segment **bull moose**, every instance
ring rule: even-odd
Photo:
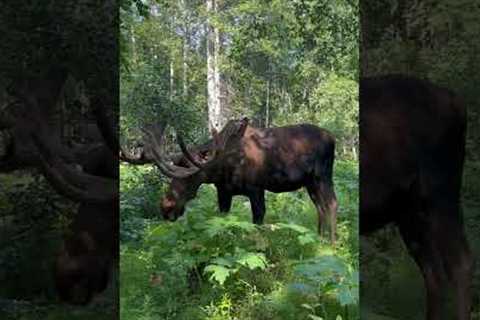
[[[249,197],[254,224],[262,224],[265,213],[265,190],[277,193],[293,191],[305,186],[318,212],[318,231],[322,234],[329,219],[331,242],[335,243],[336,216],[337,204],[332,176],[334,162],[335,140],[332,134],[326,130],[309,124],[294,125],[274,128],[257,128],[250,125],[248,118],[229,121],[220,132],[213,131],[213,140],[203,145],[187,148],[180,137],[179,142],[183,155],[172,157],[173,164],[165,157],[162,148],[163,127],[148,131],[150,150],[144,148],[140,154],[133,155],[123,152],[121,159],[135,163],[155,162],[161,172],[172,179],[169,189],[161,202],[161,209],[165,219],[175,220],[183,214],[187,202],[195,197],[200,186],[205,183],[214,184],[217,190],[219,208],[221,212],[229,212],[234,195],[243,195]]]
[[[441,319],[445,295],[444,285],[447,278],[453,284],[456,300],[456,319],[463,320],[470,319],[470,288],[472,273],[472,258],[465,235],[461,212],[460,195],[465,146],[466,110],[460,99],[451,92],[425,81],[401,76],[387,76],[376,78],[365,78],[360,81],[360,233],[367,234],[391,222],[397,226],[410,254],[422,272],[426,289],[427,306],[426,319],[431,320]]]
[[[102,292],[107,286],[113,264],[118,255],[118,157],[116,137],[111,119],[106,114],[102,107],[97,107],[97,123],[104,139],[104,143],[88,146],[86,151],[75,156],[66,147],[57,144],[53,133],[41,111],[38,100],[34,93],[19,90],[15,95],[25,111],[23,119],[19,119],[25,129],[24,139],[29,137],[32,150],[45,177],[59,193],[74,201],[79,203],[78,211],[69,230],[62,247],[57,256],[54,269],[55,286],[60,297],[63,301],[74,304],[88,304],[96,294]],[[70,154],[69,161],[82,166],[83,172],[73,168],[61,155]]]

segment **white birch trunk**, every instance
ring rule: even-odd
[[[175,81],[174,83],[175,77],[174,61],[173,56],[171,57],[170,58],[170,101],[173,101],[175,94]],[[175,27],[175,17],[172,17],[172,21],[171,28],[174,29]]]
[[[217,27],[213,27],[214,37],[214,54],[215,76],[215,87],[216,101],[215,118],[217,122],[216,125],[217,129],[221,129],[225,125],[224,116],[224,100],[222,96],[222,89],[224,89],[222,85],[222,79],[220,71],[220,60],[221,48],[220,33]],[[219,0],[214,0],[214,12],[217,13],[218,11],[218,4]]]
[[[183,97],[186,98],[188,94],[188,62],[187,64],[188,58],[188,32],[185,36],[183,46]]]
[[[217,95],[216,89],[217,89],[216,83],[215,64],[215,35],[213,26],[211,20],[210,15],[214,14],[215,7],[214,0],[206,0],[207,18],[207,94],[208,112],[209,128],[211,132],[213,128],[214,129],[219,129],[218,126],[219,125],[217,108],[218,104]]]
[[[271,80],[269,79],[267,83],[267,88],[266,105],[265,123],[265,127],[267,128],[269,127],[270,109],[270,92]]]
[[[183,18],[184,22],[184,27],[183,50],[183,73],[182,77],[183,87],[183,97],[186,98],[188,94],[188,47],[190,35],[190,32],[188,18],[187,7],[185,3],[185,0],[182,0],[182,10],[184,14]]]
[[[174,81],[175,75],[174,65],[173,58],[170,62],[170,101],[172,101],[175,95],[175,85]]]

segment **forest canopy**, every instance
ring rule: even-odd
[[[315,123],[333,131],[340,142],[339,152],[351,156],[355,153],[357,116],[355,112],[358,98],[358,10],[355,1],[217,1],[215,7],[209,11],[204,1],[185,1],[124,2],[121,12],[121,88],[122,132],[127,140],[138,137],[137,129],[150,121],[164,121],[172,123],[179,129],[189,128],[190,137],[205,138],[210,121],[214,122],[207,88],[210,54],[218,77],[216,98],[219,102],[223,119],[245,116],[255,119],[255,124],[264,127],[302,122]],[[209,28],[213,28],[213,50],[208,49]]]

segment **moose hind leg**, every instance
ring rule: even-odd
[[[335,245],[336,237],[336,221],[337,203],[335,194],[333,190],[333,187],[324,183],[317,183],[306,187],[312,201],[315,205],[317,210],[318,216],[318,233],[323,237],[325,233],[325,226],[328,221],[330,228],[330,236],[332,244]]]
[[[430,238],[432,242],[432,246],[438,251],[441,258],[442,266],[442,270],[448,278],[454,292],[456,305],[455,314],[455,319],[462,320],[466,320],[470,319],[471,298],[471,287],[473,267],[473,260],[464,231],[463,223],[459,204],[453,199],[440,203],[436,203],[429,211],[430,216],[437,218],[430,222]]]
[[[452,221],[441,225],[444,227],[442,232],[443,238],[443,242],[441,246],[443,250],[444,263],[448,278],[452,285],[455,294],[456,302],[456,319],[463,320],[470,319],[471,297],[471,285],[473,273],[473,259],[466,239],[461,221]]]
[[[330,231],[331,241],[333,245],[335,245],[336,239],[336,232],[337,212],[338,205],[335,194],[332,189],[332,193],[330,196],[328,201],[327,202],[328,210],[328,214],[330,226]]]
[[[444,280],[443,265],[441,256],[435,244],[435,239],[430,227],[421,223],[417,225],[409,224],[400,224],[400,231],[403,239],[411,255],[414,259],[420,270],[423,275],[426,293],[426,307],[427,311],[426,320],[437,320],[442,319],[442,308],[444,300]]]
[[[462,241],[458,250],[454,255],[449,257],[449,261],[447,263],[447,268],[451,276],[450,277],[454,287],[457,305],[457,319],[464,320],[470,319],[471,299],[471,284],[473,273],[473,259],[469,248],[465,241]]]

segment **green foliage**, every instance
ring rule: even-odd
[[[321,127],[328,129],[335,135],[337,142],[337,153],[343,158],[351,157],[356,160],[358,152],[358,82],[345,77],[339,76],[335,73],[330,73],[325,75],[325,79],[314,88],[308,102],[308,107],[304,108],[299,108],[298,111],[283,115],[285,118],[278,124],[285,124],[304,121],[317,124]]]
[[[71,222],[76,210],[76,205],[53,192],[50,186],[41,176],[28,174],[25,171],[7,175],[0,175],[2,190],[0,201],[0,269],[0,318],[9,320],[26,319],[47,319],[51,320],[70,319],[111,319],[114,313],[112,301],[102,297],[98,302],[86,307],[75,307],[59,303],[54,287],[53,271],[54,261],[62,240],[62,236]],[[111,285],[106,295],[113,298],[114,289]]]
[[[277,0],[265,2],[241,0],[221,2],[218,12],[207,17],[222,34],[223,49],[218,52],[218,67],[225,82],[225,100],[233,117],[249,116],[257,126],[311,123],[327,128],[337,136],[337,159],[351,161],[337,161],[335,171],[336,190],[339,203],[337,247],[333,250],[327,240],[318,238],[316,209],[305,192],[267,194],[266,224],[257,227],[251,223],[250,204],[245,198],[235,197],[231,212],[224,216],[218,216],[215,191],[211,186],[202,186],[195,200],[189,202],[185,215],[173,223],[160,222],[158,204],[165,187],[154,168],[121,166],[121,317],[135,320],[140,314],[145,319],[232,319],[253,320],[325,318],[332,319],[358,318],[358,304],[355,272],[358,268],[358,171],[357,167],[358,69],[358,6],[356,1],[295,1]],[[205,141],[207,134],[206,10],[204,1],[191,0],[175,1],[151,1],[149,14],[142,14],[132,1],[127,1],[122,16],[122,53],[125,61],[121,76],[121,134],[125,141],[139,140],[140,135],[138,128],[149,123],[166,122],[182,132],[193,142]],[[305,274],[300,271],[308,266],[316,267],[319,273]],[[291,289],[297,285],[314,288],[309,293]],[[167,149],[172,147],[173,139],[167,133],[166,142]],[[329,264],[336,270],[327,271]]]
[[[246,198],[236,197],[229,215],[220,217],[217,208],[215,190],[210,186],[204,186],[200,189],[197,198],[189,203],[186,214],[174,223],[160,222],[143,208],[132,210],[134,197],[122,197],[122,214],[126,210],[126,217],[122,221],[132,220],[135,216],[147,222],[135,231],[136,237],[122,237],[120,289],[122,318],[132,319],[141,314],[147,319],[294,319],[320,316],[326,319],[347,318],[354,319],[358,314],[358,246],[356,242],[358,226],[357,209],[358,194],[355,182],[358,178],[356,163],[339,161],[336,165],[336,188],[339,201],[339,240],[336,249],[331,248],[327,240],[319,238],[316,232],[317,215],[314,207],[305,192],[268,194],[266,222],[263,226],[252,225],[249,204]],[[139,170],[124,165],[121,170],[121,190],[126,194],[142,194],[146,200],[149,192],[159,193],[138,182],[153,172],[146,168]],[[123,224],[122,232],[130,226]]]
[[[315,292],[315,288],[317,288],[319,295],[330,296],[338,300],[341,306],[358,304],[358,289],[359,281],[358,272],[353,270],[346,265],[344,261],[335,256],[323,256],[318,259],[314,259],[303,261],[295,267],[294,271],[309,283],[309,285],[301,287],[304,292]]]
[[[120,185],[120,204],[122,213],[120,219],[120,239],[128,241],[136,240],[140,239],[143,233],[150,223],[150,218],[155,222],[155,218],[160,216],[158,204],[162,189],[162,185],[157,176],[156,171],[151,167],[138,167],[130,166],[126,167],[122,165],[120,169],[122,173],[122,182]]]
[[[3,87],[22,79],[31,79],[35,77],[51,76],[53,71],[64,70],[78,81],[84,81],[89,93],[101,95],[108,105],[113,105],[111,98],[113,92],[117,92],[117,79],[114,75],[117,71],[117,56],[112,53],[117,51],[116,27],[117,23],[114,4],[110,2],[106,3],[90,0],[80,1],[66,1],[52,0],[47,4],[35,1],[9,2],[1,2],[0,7],[0,31],[4,36],[4,41],[0,42],[1,60],[0,74]]]
[[[291,124],[295,122],[308,122],[323,126],[334,132],[338,138],[339,146],[338,150],[341,157],[356,158],[358,100],[357,96],[358,52],[358,6],[356,1],[295,1],[277,0],[269,2],[243,0],[225,2],[218,13],[210,17],[222,34],[225,44],[219,55],[218,64],[226,84],[225,100],[233,117],[248,116],[259,126]],[[151,5],[149,15],[141,14],[129,0],[128,10],[122,11],[122,53],[128,68],[121,72],[121,132],[126,141],[140,138],[138,128],[148,123],[167,122],[184,132],[196,142],[206,137],[207,122],[205,25],[206,17],[204,2],[191,0],[179,1],[161,1]]]
[[[48,300],[53,299],[53,287],[51,275],[54,254],[60,240],[61,233],[70,220],[75,208],[71,203],[54,193],[46,181],[37,176],[28,175],[24,173],[15,175],[0,175],[0,179],[5,190],[2,194],[1,206],[5,209],[0,211],[0,280],[3,284],[0,288],[0,297],[20,297],[33,299],[41,297]],[[32,265],[31,261],[43,261],[43,263]]]

